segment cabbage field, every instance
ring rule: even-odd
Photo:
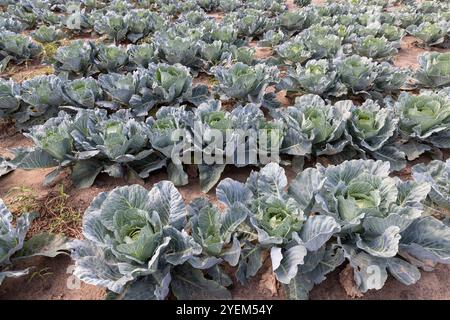
[[[96,299],[141,300],[190,299],[450,299],[450,41],[450,1],[446,0],[65,0],[0,0],[0,299]]]

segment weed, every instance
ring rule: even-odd
[[[80,229],[82,217],[82,212],[67,204],[69,196],[65,191],[62,183],[57,190],[53,191],[42,197],[37,195],[31,188],[23,186],[15,187],[9,190],[7,194],[7,204],[13,213],[19,215],[28,212],[36,212],[40,215],[33,223],[30,232],[31,235],[43,232],[59,234],[63,234],[70,237],[76,237],[80,235]]]
[[[60,45],[56,42],[51,42],[53,43],[41,44],[43,45],[44,53],[44,59],[50,61],[50,62],[54,60],[53,59],[59,46]]]
[[[28,283],[29,283],[34,279],[38,277],[38,278],[42,279],[47,276],[49,276],[53,274],[53,272],[50,272],[51,268],[47,267],[44,268],[32,273],[27,282]]]
[[[43,209],[46,214],[51,218],[48,227],[48,231],[52,233],[63,233],[72,235],[79,233],[79,228],[82,219],[82,215],[80,211],[66,204],[69,196],[64,190],[64,186],[61,184],[56,194],[50,194],[45,200],[43,205]]]
[[[22,214],[28,212],[34,211],[38,206],[37,196],[35,192],[31,188],[24,186],[12,187],[7,193],[6,196],[11,199],[8,203],[8,205],[13,213]]]

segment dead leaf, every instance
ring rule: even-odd
[[[277,281],[275,275],[271,269],[269,269],[261,276],[261,280],[259,282],[259,287],[264,290],[270,292],[271,296],[275,296],[278,295],[278,290]]]
[[[354,280],[353,274],[353,270],[350,264],[347,264],[345,268],[340,272],[339,277],[339,281],[341,285],[345,291],[347,295],[353,298],[361,298],[364,294],[360,291],[359,291]]]

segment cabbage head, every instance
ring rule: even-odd
[[[283,142],[281,152],[297,156],[317,155],[333,155],[339,153],[348,145],[350,141],[347,133],[346,124],[351,115],[350,110],[353,104],[350,100],[339,101],[333,105],[328,104],[318,96],[309,94],[296,99],[294,106],[287,107],[285,110],[276,111],[276,115],[286,123],[287,130]]]
[[[326,180],[316,198],[320,213],[332,216],[342,226],[337,241],[344,251],[346,257],[354,271],[354,278],[358,289],[362,292],[372,289],[382,289],[389,274],[407,286],[416,283],[420,277],[419,267],[428,270],[438,263],[450,264],[450,228],[431,216],[423,216],[423,202],[430,190],[430,184],[422,181],[404,181],[389,176],[389,163],[380,161],[366,160],[351,160],[336,166],[322,167],[318,168]],[[377,270],[376,279],[372,278],[373,270]]]

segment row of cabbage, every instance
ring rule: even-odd
[[[245,183],[229,179],[223,180],[215,190],[221,209],[204,197],[195,199],[186,205],[181,195],[170,181],[156,183],[150,191],[139,185],[120,187],[98,194],[84,214],[83,223],[84,240],[67,241],[47,235],[39,235],[23,241],[33,216],[26,214],[18,219],[15,229],[12,223],[12,215],[0,201],[0,282],[7,277],[25,275],[29,270],[3,270],[8,264],[32,255],[52,256],[70,248],[75,264],[74,274],[86,283],[107,288],[111,299],[165,299],[170,293],[179,299],[231,299],[231,294],[227,287],[234,286],[229,270],[234,270],[236,278],[242,285],[258,273],[268,252],[276,279],[283,285],[289,299],[307,299],[312,288],[326,279],[327,274],[348,260],[357,288],[361,292],[383,288],[389,274],[405,285],[415,284],[421,277],[420,269],[430,271],[439,263],[450,264],[450,225],[448,219],[441,221],[430,215],[426,208],[433,204],[449,206],[450,200],[449,188],[450,162],[433,161],[429,164],[413,166],[413,181],[403,181],[389,176],[389,163],[370,160],[352,160],[336,166],[309,168],[300,173],[288,184],[284,171],[278,164],[270,163],[257,172],[252,172]]]
[[[385,0],[377,1],[331,1],[325,6],[309,6],[301,10],[306,13],[299,17],[299,13],[286,14],[287,7],[284,1],[253,0],[249,1],[223,0],[163,1],[140,1],[133,3],[124,0],[102,2],[98,1],[40,1],[23,0],[0,3],[5,9],[5,13],[0,21],[2,26],[11,31],[20,32],[33,29],[40,25],[52,25],[69,30],[75,28],[73,20],[82,20],[77,26],[80,31],[94,30],[100,34],[108,34],[117,40],[126,38],[129,32],[129,41],[136,41],[160,27],[170,19],[191,24],[198,24],[207,19],[204,12],[225,12],[225,21],[237,23],[237,28],[243,36],[259,36],[266,30],[260,30],[268,25],[273,28],[281,27],[293,31],[292,25],[302,28],[305,21],[318,17],[327,25],[338,23],[344,26],[352,25],[375,28],[377,21],[406,29],[412,34],[417,35],[427,44],[440,44],[448,31],[445,24],[449,19],[446,1],[409,1],[397,11],[384,11],[385,7],[392,5],[392,1]],[[297,1],[303,7],[310,1]],[[73,13],[74,6],[80,9]],[[236,15],[239,15],[241,21],[236,20]],[[259,20],[254,13],[260,13]]]
[[[15,118],[18,128],[23,129],[56,115],[62,105],[83,108],[92,108],[97,107],[113,110],[129,108],[135,116],[143,117],[155,106],[189,103],[196,106],[210,97],[220,98],[232,102],[252,102],[273,110],[281,105],[275,93],[285,89],[288,95],[315,94],[332,99],[360,96],[377,100],[382,103],[384,95],[397,94],[414,78],[415,86],[436,89],[450,85],[450,53],[426,53],[419,57],[419,67],[414,74],[385,62],[380,63],[357,55],[338,57],[331,62],[325,59],[308,61],[304,66],[289,69],[284,77],[280,75],[279,67],[255,62],[252,56],[252,52],[242,48],[233,47],[229,55],[219,50],[219,55],[224,59],[222,63],[209,69],[214,77],[214,85],[211,92],[207,84],[193,84],[193,70],[177,63],[170,65],[163,62],[155,63],[158,59],[151,44],[133,45],[126,50],[115,46],[96,45],[77,41],[68,46],[60,48],[55,57],[55,69],[58,75],[38,76],[20,84],[13,81],[0,80],[0,118]],[[200,60],[205,66],[215,60]],[[275,92],[267,92],[269,86],[275,86]],[[255,63],[250,65],[236,60]]]
[[[396,16],[394,12],[383,11],[382,6],[337,4],[324,7],[311,6],[295,11],[287,11],[282,2],[278,3],[283,8],[276,12],[266,11],[250,7],[238,12],[228,12],[220,22],[202,12],[185,9],[177,19],[164,18],[161,13],[143,9],[130,9],[128,2],[116,1],[109,5],[107,9],[95,10],[91,12],[98,34],[107,35],[111,40],[136,42],[142,40],[147,42],[150,37],[166,46],[166,54],[174,59],[186,60],[193,65],[184,64],[195,68],[195,60],[193,56],[197,53],[200,39],[211,46],[214,41],[220,41],[225,45],[241,45],[251,39],[258,39],[261,46],[276,46],[302,32],[291,40],[289,45],[280,46],[277,52],[284,58],[292,57],[295,50],[303,61],[312,57],[316,59],[333,56],[339,51],[353,52],[373,58],[387,59],[395,54],[405,31],[399,24],[398,19],[404,17],[404,13]],[[437,2],[435,7],[421,11],[421,5],[412,6],[419,17],[426,18],[434,22],[426,21],[418,25],[408,25],[407,31],[417,37],[427,45],[448,45],[449,25],[446,4]],[[10,32],[4,32],[0,40],[0,48],[14,60],[19,63],[25,59],[33,58],[36,53],[35,45],[25,36],[14,33],[21,30],[14,30]],[[64,36],[60,25],[42,26],[31,34],[37,41],[45,43],[57,41]],[[21,8],[20,4],[9,7],[3,24],[7,30],[7,20],[17,21],[13,12],[27,12],[30,6]],[[219,50],[220,43],[214,43],[215,50]],[[174,47],[180,47],[179,58]],[[185,1],[176,3],[186,5]],[[118,9],[112,10],[115,5]],[[35,24],[29,25],[34,28]]]
[[[390,162],[392,170],[402,170],[409,160],[415,160],[425,151],[442,158],[442,149],[450,149],[450,93],[448,88],[438,91],[423,91],[419,96],[403,92],[397,100],[387,99],[385,108],[369,98],[359,107],[350,100],[343,100],[333,103],[323,100],[320,96],[309,94],[297,98],[295,104],[286,108],[272,109],[270,118],[265,116],[257,103],[238,104],[232,111],[223,110],[220,100],[209,100],[200,104],[197,108],[190,108],[186,105],[161,107],[155,116],[139,119],[129,110],[121,110],[109,115],[104,109],[87,109],[71,108],[48,120],[45,124],[32,127],[26,135],[35,142],[33,150],[17,148],[14,160],[1,159],[2,175],[14,169],[55,168],[45,179],[46,184],[50,183],[66,168],[71,168],[74,184],[79,187],[90,187],[102,171],[113,177],[146,178],[154,171],[167,166],[169,178],[178,186],[188,184],[188,177],[184,155],[201,153],[202,157],[220,155],[210,163],[195,164],[198,169],[201,189],[206,193],[218,182],[227,164],[239,166],[261,165],[271,156],[273,161],[289,161],[295,170],[301,170],[305,160],[326,157],[331,161],[337,163],[345,159],[360,158],[371,158]],[[213,131],[219,132],[223,142],[215,143],[211,135]],[[177,129],[184,130],[177,136],[173,135]],[[258,159],[254,160],[250,154],[258,154]],[[241,158],[236,158],[240,151]]]

